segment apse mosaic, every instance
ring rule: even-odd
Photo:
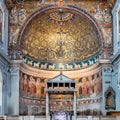
[[[97,43],[91,42],[90,38],[88,43],[86,43],[87,39],[89,35],[92,36],[97,33],[93,32],[94,33],[87,33],[87,29],[92,30],[92,28],[93,27],[84,29],[85,26],[89,26],[87,22],[89,22],[89,20],[85,21],[84,19],[85,25],[83,26],[74,24],[75,19],[77,21],[76,17],[77,18],[81,17],[81,21],[83,16],[82,17],[75,13],[67,11],[63,13],[61,10],[56,11],[53,12],[49,11],[45,14],[49,16],[48,17],[48,23],[51,22],[51,25],[47,25],[45,21],[42,23],[40,27],[36,27],[32,29],[35,29],[30,33],[28,35],[32,36],[32,39],[28,37],[27,41],[25,37],[26,43],[22,43],[25,45],[29,45],[28,47],[24,46],[24,54],[29,53],[27,57],[29,56],[32,58],[36,57],[35,58],[47,61],[49,58],[49,61],[56,62],[61,62],[78,61],[78,57],[80,56],[80,60],[83,59],[87,58],[95,53],[99,50],[98,46],[101,44]],[[23,3],[19,2],[14,5],[11,7],[9,19],[10,19],[10,23],[9,30],[10,31],[9,38],[9,49],[14,48],[11,46],[18,46],[18,42],[20,30],[28,18],[30,18],[31,14],[34,14],[37,9],[43,8],[50,4],[58,6],[68,6],[68,4],[72,6],[76,6],[80,8],[90,15],[96,20],[100,27],[103,34],[103,39],[102,43],[104,48],[110,53],[107,48],[112,48],[112,19],[111,10],[114,4],[115,0],[105,0],[107,1],[99,0],[81,0],[83,1],[75,0],[41,0],[39,1],[26,1]],[[85,32],[84,37],[78,36],[78,35],[80,31],[79,27],[83,29],[80,29]],[[36,20],[39,21],[39,18],[37,18],[31,25],[33,28]],[[43,33],[44,35],[40,38],[37,34],[39,33]],[[93,45],[90,47],[92,43],[93,44],[97,44],[95,49]],[[30,44],[28,43],[32,40],[34,41]],[[46,26],[43,29],[42,25],[46,25]],[[44,52],[43,51],[44,46],[46,48]],[[44,16],[44,19],[47,19],[43,14],[42,17]],[[37,35],[34,38],[33,35],[33,34]],[[75,35],[71,38],[72,33],[73,34]],[[47,35],[51,35],[48,39]],[[63,46],[61,47],[53,47],[55,46]],[[80,49],[76,49],[77,47],[81,47]],[[68,30],[66,30],[68,25],[69,24]],[[28,27],[27,30],[29,31],[30,27]],[[35,32],[34,30],[38,30],[39,31]],[[49,39],[50,41],[51,42],[47,43]],[[53,30],[52,32],[53,26],[55,30]],[[40,47],[38,49],[38,47],[40,43]],[[84,47],[84,44],[86,44],[86,47]],[[62,20],[63,24],[59,24],[61,23]],[[38,38],[41,39],[39,42]],[[74,22],[71,24],[72,20]],[[58,40],[62,42],[57,42]],[[70,51],[71,48],[75,48],[71,50]],[[78,52],[76,54],[76,51],[80,51]],[[48,31],[50,33],[48,34],[47,34]],[[91,44],[89,44],[88,45],[89,41]],[[40,22],[39,24],[36,26],[39,26]],[[107,34],[105,33],[107,30]],[[108,57],[110,56],[108,53]],[[46,32],[46,33],[45,35],[44,32]],[[87,47],[88,51],[86,49]],[[60,22],[55,22],[58,21]],[[90,50],[90,55],[89,53]]]
[[[3,18],[3,14],[1,8],[0,9],[0,41],[2,41],[2,26]]]
[[[76,12],[72,10],[73,11],[64,8],[60,8],[58,9],[51,9],[43,12],[38,15],[34,19],[30,21],[29,26],[25,28],[22,38],[21,45],[22,43],[23,53],[26,55],[32,57],[30,58],[38,59],[42,61],[59,62],[63,62],[78,61],[89,58],[93,55],[98,53],[100,49],[100,38],[98,34],[99,34],[92,22],[83,15]]]

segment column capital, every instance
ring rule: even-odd
[[[18,75],[20,70],[20,65],[22,61],[20,60],[11,60],[10,62],[9,69],[10,73],[16,75]]]
[[[22,62],[22,60],[11,60],[10,62],[10,66],[13,67],[19,67]]]
[[[13,67],[11,68],[10,69],[10,73],[18,73],[19,72],[19,68]]]

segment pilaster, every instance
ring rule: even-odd
[[[101,111],[102,109],[102,114],[105,115],[106,115],[106,111],[107,112],[105,108],[106,102],[105,93],[109,86],[111,86],[112,78],[112,70],[111,66],[104,66],[102,69],[102,97],[103,95],[102,99],[103,97],[102,107]]]
[[[8,68],[9,64],[8,59],[6,59],[0,52],[0,114],[4,115],[5,114],[7,113],[7,108],[6,110],[7,102],[7,89],[8,75]]]
[[[19,115],[19,77],[20,65],[21,61],[19,60],[12,60],[11,63],[10,69],[10,73],[9,88],[9,93],[8,100],[9,98],[8,105],[8,114],[13,115]]]
[[[120,99],[119,101],[120,96],[119,92],[120,94],[120,86],[119,88],[120,84],[120,59],[119,62],[115,64],[114,65],[114,71],[112,77],[112,88],[114,89],[115,93],[115,99],[116,107],[116,111],[120,111],[120,105],[119,107],[120,103]]]

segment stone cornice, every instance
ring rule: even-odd
[[[100,62],[102,64],[111,64],[111,61],[108,59],[101,59]]]
[[[10,63],[11,67],[19,67],[22,62],[22,60],[11,60]]]

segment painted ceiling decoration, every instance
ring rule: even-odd
[[[71,5],[59,7],[55,5],[56,6],[52,5],[51,6],[47,6],[40,9],[30,16],[23,26],[20,32],[19,39],[20,45],[21,45],[24,56],[28,57],[35,60],[48,62],[53,63],[66,63],[81,61],[89,58],[99,53],[101,49],[101,33],[99,28],[97,24],[91,16],[82,10],[72,6]]]

